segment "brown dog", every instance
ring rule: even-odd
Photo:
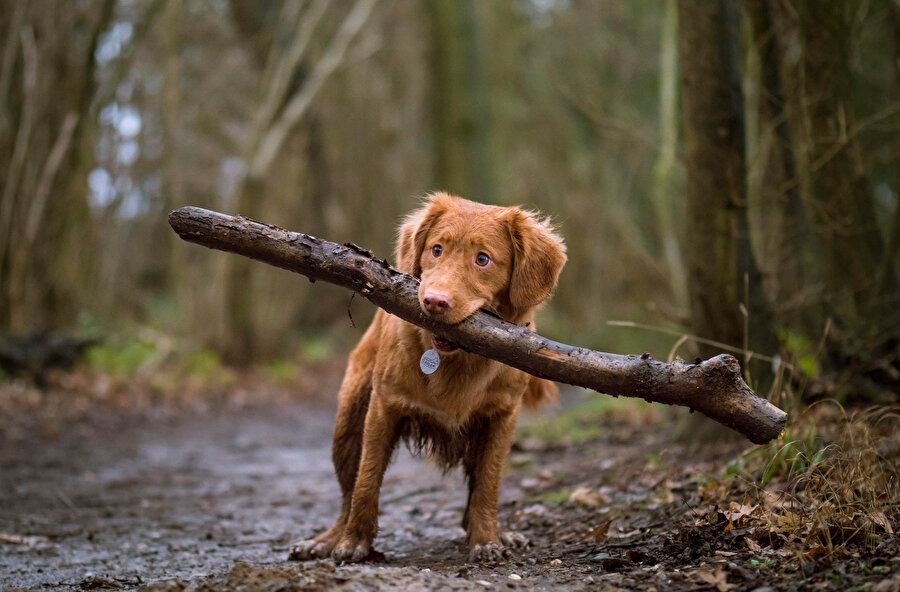
[[[331,528],[316,537],[293,545],[290,558],[301,559],[330,556],[336,561],[360,561],[370,555],[377,530],[379,492],[385,471],[400,439],[427,453],[446,469],[461,464],[468,482],[468,501],[462,522],[470,548],[470,561],[497,560],[506,553],[497,530],[497,505],[503,464],[508,453],[521,406],[535,407],[558,394],[554,385],[492,360],[457,350],[453,343],[379,310],[370,326],[351,355],[339,394],[339,405],[333,440],[333,459],[343,496],[341,513]],[[397,237],[396,256],[400,269],[420,278],[419,300],[424,312],[455,324],[483,307],[516,324],[533,323],[536,309],[548,299],[566,259],[564,243],[546,221],[520,208],[487,206],[442,193],[432,194],[423,206],[406,217]],[[440,352],[439,368],[430,375],[420,370],[420,357],[430,348]],[[514,533],[504,533],[503,542],[510,546],[528,542]]]

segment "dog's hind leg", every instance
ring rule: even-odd
[[[351,354],[338,397],[338,409],[332,443],[332,458],[342,494],[342,501],[340,514],[331,527],[314,538],[298,541],[290,547],[289,559],[299,560],[328,557],[336,544],[343,534],[350,511],[351,500],[362,451],[362,437],[372,389],[372,376],[377,346],[377,318]]]

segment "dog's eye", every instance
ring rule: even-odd
[[[484,253],[478,253],[475,259],[476,265],[480,267],[486,267],[491,261],[490,257]]]
[[[432,253],[434,257],[440,257],[442,253],[442,246],[440,245],[434,245],[432,248]]]

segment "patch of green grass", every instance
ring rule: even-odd
[[[646,411],[648,404],[637,399],[615,398],[585,390],[584,399],[572,405],[553,416],[544,415],[526,420],[520,425],[519,432],[520,437],[532,437],[545,441],[565,441],[579,442],[599,437],[606,431],[606,420],[613,416],[638,416]]]
[[[321,362],[326,360],[331,357],[333,353],[331,345],[327,340],[317,337],[304,340],[300,346],[300,354],[305,361],[312,362]]]
[[[745,458],[743,455],[730,461],[727,465],[725,471],[725,476],[730,477],[744,474],[747,470]]]
[[[515,468],[526,468],[533,465],[535,459],[529,454],[520,454],[512,453],[507,459],[508,464]]]
[[[269,361],[266,365],[269,374],[278,382],[284,384],[292,384],[296,383],[299,377],[299,370],[297,365],[289,361],[281,359],[275,359]]]
[[[763,467],[755,476],[759,481],[760,486],[764,487],[775,478],[788,478],[815,470],[825,457],[828,446],[822,436],[811,426],[803,432],[790,425],[781,436],[767,445],[759,447],[730,462],[726,470],[726,475],[740,474],[747,471],[748,466]]]
[[[132,338],[118,344],[110,343],[103,343],[92,347],[87,351],[86,358],[89,364],[95,368],[106,373],[124,376],[133,376],[153,356],[158,352],[153,343],[137,338]]]
[[[185,370],[191,375],[204,378],[208,377],[212,374],[221,371],[222,367],[222,363],[221,359],[217,353],[207,348],[201,348],[189,354],[186,358],[184,364]]]
[[[569,489],[546,492],[531,497],[527,500],[532,503],[563,503],[569,500],[573,490]]]

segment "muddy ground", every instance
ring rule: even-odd
[[[897,538],[885,537],[822,554],[791,547],[775,526],[761,525],[708,500],[727,466],[746,446],[739,442],[692,448],[676,444],[666,416],[614,412],[600,420],[602,429],[524,430],[509,461],[502,488],[500,524],[529,536],[533,545],[499,565],[469,565],[460,520],[466,494],[459,474],[443,475],[425,461],[401,451],[385,477],[377,548],[388,555],[385,563],[337,567],[330,561],[286,562],[289,542],[314,535],[329,525],[338,510],[339,492],[330,461],[330,435],[334,409],[328,397],[318,400],[267,399],[261,402],[193,407],[162,405],[135,411],[87,405],[74,417],[42,421],[39,413],[8,418],[0,452],[0,587],[64,590],[96,589],[201,590],[484,590],[488,589],[767,590],[900,590]],[[741,506],[740,485],[725,492]],[[569,392],[566,405],[580,397]]]

